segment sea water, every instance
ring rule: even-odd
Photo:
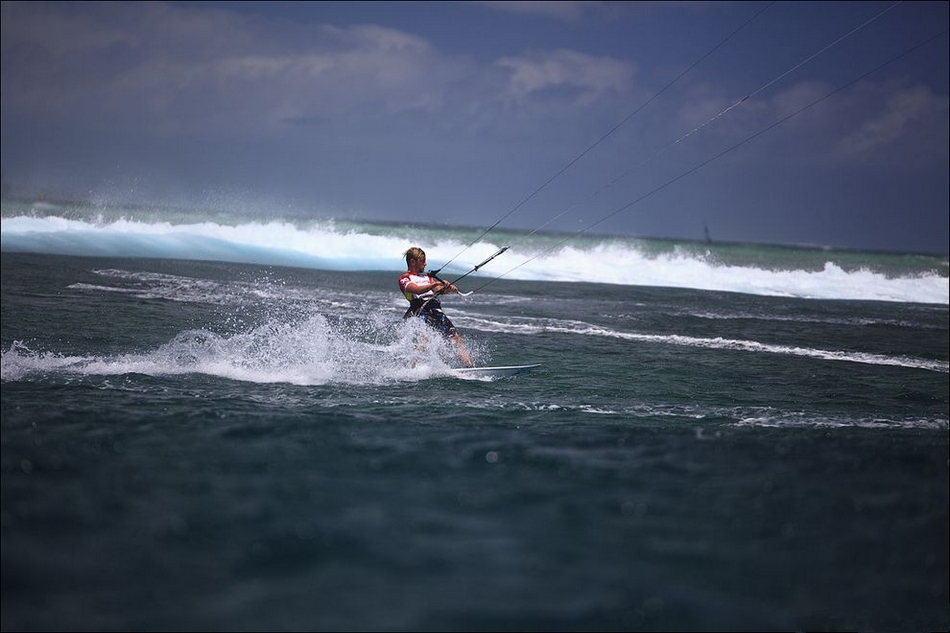
[[[949,626],[948,278],[946,257],[598,236],[494,232],[468,249],[478,229],[280,218],[268,219],[4,201],[2,222],[2,398],[2,629],[7,630],[638,630],[946,630]],[[451,346],[402,316],[406,305],[397,288],[404,250],[414,244],[469,296],[449,296],[442,302],[480,365],[541,364],[529,373],[503,380],[461,380],[450,375],[458,360]],[[510,249],[472,275],[470,269],[508,244]]]

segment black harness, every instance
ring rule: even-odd
[[[428,299],[416,298],[410,300],[410,305],[403,318],[406,319],[418,316],[424,309],[427,311],[441,311],[441,305],[438,299],[433,297]]]

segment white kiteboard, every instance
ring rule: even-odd
[[[485,378],[492,379],[515,376],[540,366],[540,364],[532,364],[528,365],[483,367],[458,368],[450,370],[450,374],[460,378],[483,379]]]

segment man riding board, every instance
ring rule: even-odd
[[[422,318],[426,324],[439,332],[454,343],[462,364],[466,367],[472,367],[471,358],[451,320],[443,312],[438,297],[448,292],[458,292],[458,288],[452,284],[441,280],[425,271],[426,261],[425,251],[418,247],[412,247],[405,252],[407,270],[399,279],[399,288],[411,305],[403,318],[417,317]]]

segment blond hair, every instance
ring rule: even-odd
[[[410,261],[414,259],[417,260],[424,259],[426,256],[425,252],[419,247],[410,247],[404,254],[408,266]]]

